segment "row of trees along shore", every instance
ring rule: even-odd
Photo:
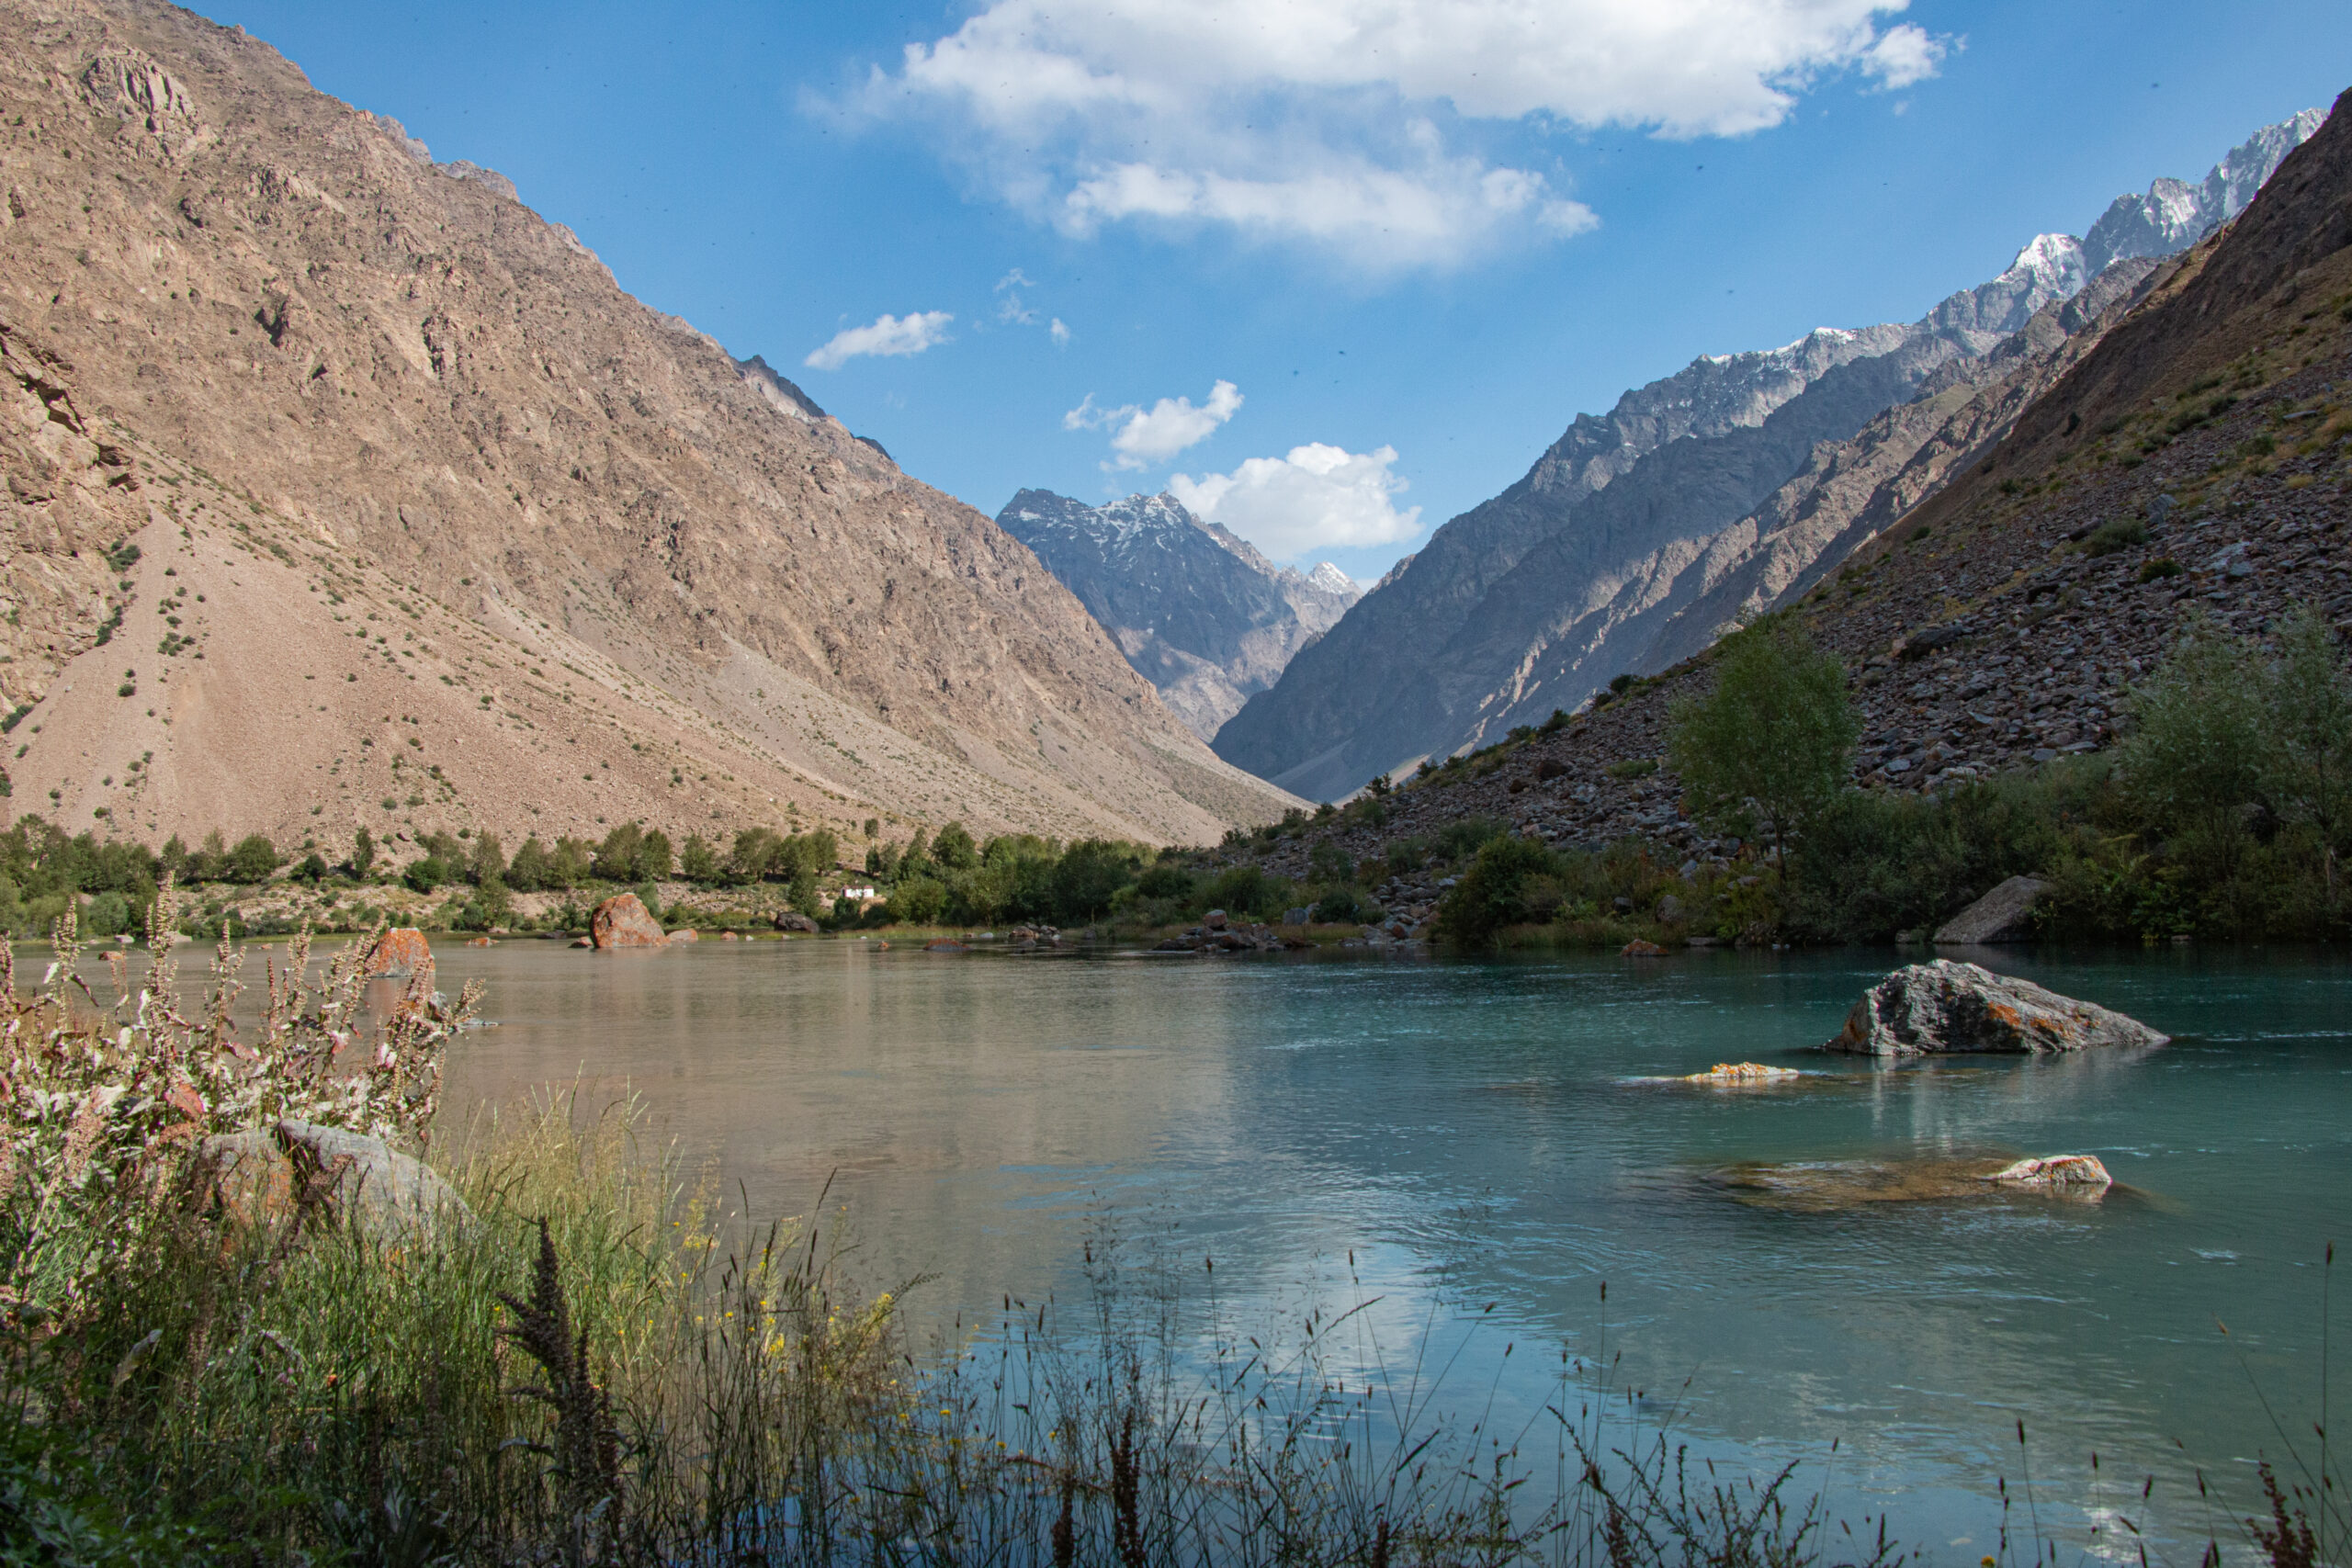
[[[1839,660],[1815,647],[1792,615],[1770,616],[1716,646],[1713,690],[1675,705],[1665,761],[1680,781],[1683,807],[1699,824],[1752,845],[1741,859],[1686,879],[1634,840],[1595,853],[1563,852],[1474,818],[1483,840],[1440,909],[1441,931],[1461,941],[1614,941],[1635,935],[1804,942],[1882,941],[1931,929],[2004,878],[2029,874],[2050,885],[2038,916],[2045,935],[2086,939],[2338,940],[2349,934],[2343,861],[2352,823],[2352,677],[2336,631],[2315,608],[2299,606],[2256,636],[2237,634],[2201,615],[2191,617],[2150,678],[2130,691],[2124,737],[2117,747],[1922,794],[1859,786],[1853,771],[1860,727]]]
[[[1274,919],[1303,907],[1319,923],[1352,923],[1383,914],[1374,893],[1384,878],[1456,873],[1439,908],[1438,933],[1459,942],[1618,943],[1634,937],[1804,942],[1882,941],[1932,927],[2007,875],[2033,874],[2052,885],[2041,916],[2050,935],[2101,939],[2333,940],[2349,934],[2343,861],[2352,829],[2352,676],[2332,626],[2305,607],[2252,637],[2193,617],[2151,677],[2130,693],[2127,735],[2119,748],[1919,795],[1857,786],[1853,769],[1860,726],[1841,665],[1787,615],[1767,617],[1716,646],[1713,691],[1675,707],[1667,758],[1695,820],[1750,846],[1735,859],[1685,874],[1638,839],[1588,852],[1555,848],[1478,814],[1388,840],[1359,861],[1338,848],[1332,828],[1384,829],[1400,798],[1388,789],[1229,836],[1217,850],[1158,851],[1132,843],[1006,834],[980,841],[956,822],[901,843],[880,842],[869,818],[863,875],[881,898],[836,898],[823,887],[844,865],[835,833],[750,828],[720,840],[622,824],[600,840],[528,838],[509,856],[491,832],[426,832],[401,866],[365,829],[334,862],[315,844],[287,857],[261,835],[149,849],[23,818],[0,837],[0,930],[41,936],[71,903],[95,936],[133,930],[164,875],[213,895],[191,899],[183,929],[214,932],[230,890],[290,880],[335,896],[307,914],[327,929],[372,921],[368,890],[396,883],[445,898],[427,921],[462,929],[579,929],[594,898],[627,887],[658,908],[661,884],[686,883],[702,896],[660,909],[672,923],[730,924],[789,906],[833,929],[1040,922],[1152,929],[1223,908],[1238,919]],[[1311,840],[1304,877],[1278,875],[1259,863],[1286,837]],[[1483,754],[1427,772],[1412,794],[1501,762]],[[524,916],[514,894],[566,894]],[[1543,738],[1528,730],[1491,750],[1500,754]]]
[[[831,929],[1038,922],[1077,926],[1115,918],[1128,924],[1164,924],[1225,907],[1242,918],[1275,919],[1310,895],[1297,884],[1250,866],[1204,868],[1204,852],[1165,852],[1133,843],[1088,838],[1064,843],[1025,833],[978,840],[958,822],[865,849],[862,876],[845,872],[838,836],[829,829],[787,833],[751,827],[721,840],[691,834],[679,845],[660,830],[625,823],[599,840],[528,838],[509,855],[493,832],[424,832],[403,864],[363,827],[346,852],[334,859],[313,842],[291,857],[257,833],[230,844],[216,831],[192,849],[175,837],[155,851],[132,841],[76,835],[28,815],[0,834],[0,930],[41,937],[71,905],[85,935],[109,937],[137,930],[166,875],[187,891],[180,927],[196,934],[217,935],[224,913],[242,929],[266,935],[308,919],[320,929],[364,929],[385,912],[383,891],[397,886],[441,901],[428,913],[406,916],[456,930],[579,930],[596,899],[628,889],[671,924],[748,925],[782,908],[796,908]],[[1331,897],[1331,919],[1354,919],[1369,909],[1351,890]],[[842,898],[824,883],[871,885],[880,897]],[[525,912],[516,894],[558,894]],[[259,899],[300,891],[276,909],[253,908]],[[691,897],[664,901],[662,887],[683,882]]]

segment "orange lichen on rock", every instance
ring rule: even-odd
[[[393,928],[383,932],[371,950],[366,968],[366,975],[404,976],[432,969],[435,962],[424,934],[417,928]]]
[[[666,945],[669,939],[635,894],[625,893],[601,902],[590,916],[590,934],[594,946],[600,950],[630,947],[658,947]]]

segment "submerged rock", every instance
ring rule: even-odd
[[[1686,1076],[1678,1081],[1701,1084],[1745,1084],[1790,1081],[1800,1078],[1804,1075],[1797,1069],[1770,1066],[1752,1062],[1717,1064],[1708,1071]]]
[[[1961,945],[2021,942],[2033,937],[2032,914],[2049,889],[2048,884],[2031,876],[2020,875],[2009,877],[1958,913],[1935,932],[1932,940],[1939,944]]]
[[[600,950],[630,947],[658,947],[666,945],[668,938],[635,894],[624,893],[601,902],[591,914],[590,933],[594,946]]]
[[[1993,974],[1974,964],[1939,959],[1897,970],[1866,992],[1849,1014],[1842,1032],[1823,1047],[1832,1052],[1893,1057],[1953,1053],[2044,1054],[2109,1046],[2150,1047],[2166,1044],[2169,1037],[2120,1013],[2055,993],[2026,980]]]
[[[244,1223],[280,1223],[291,1218],[305,1200],[321,1205],[329,1219],[351,1225],[378,1241],[409,1241],[443,1224],[471,1221],[471,1212],[454,1189],[423,1162],[391,1148],[379,1139],[301,1121],[283,1120],[269,1127],[209,1137],[200,1149],[209,1167],[209,1195],[223,1212]]]
[[[2093,1187],[2103,1189],[2113,1184],[2111,1176],[2098,1157],[2080,1154],[2024,1158],[1983,1178],[1984,1181],[2030,1187]]]
[[[1829,1213],[1887,1203],[1981,1201],[2021,1195],[2090,1204],[2106,1199],[2113,1186],[2100,1163],[2091,1156],[2060,1156],[2008,1162],[1999,1159],[1756,1163],[1729,1166],[1707,1173],[1702,1179],[1750,1206],[1809,1213]],[[2083,1173],[2086,1168],[2098,1172],[2096,1179]]]

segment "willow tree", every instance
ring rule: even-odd
[[[1787,845],[1835,801],[1849,777],[1860,730],[1839,660],[1815,648],[1806,631],[1788,616],[1774,616],[1731,635],[1716,646],[1716,684],[1704,698],[1679,700],[1672,708],[1668,761],[1681,780],[1694,815],[1713,829],[1754,836],[1770,829],[1776,867],[1785,872]]]

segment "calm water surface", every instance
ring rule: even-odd
[[[2257,1381],[2295,1432],[2317,1413],[2323,1246],[2352,1235],[2352,967],[2327,957],[2157,953],[2005,962],[2047,985],[2130,1011],[2178,1037],[2155,1054],[1880,1068],[1813,1055],[1890,953],[1487,963],[933,954],[868,942],[712,943],[650,954],[591,954],[521,942],[444,954],[444,982],[479,974],[501,1028],[470,1037],[453,1060],[450,1110],[577,1082],[592,1102],[628,1093],[766,1214],[805,1214],[830,1179],[862,1241],[855,1269],[871,1288],[929,1274],[908,1305],[933,1326],[986,1314],[1001,1297],[1079,1293],[1080,1247],[1107,1228],[1187,1258],[1215,1257],[1219,1293],[1270,1316],[1378,1298],[1363,1319],[1392,1364],[1423,1348],[1461,1353],[1445,1377],[1464,1404],[1532,1416],[1550,1394],[1560,1352],[1624,1354],[1620,1381],[1679,1398],[1676,1425],[1706,1450],[1749,1461],[1823,1457],[1840,1439],[1834,1484],[1848,1513],[1891,1508],[1906,1535],[1957,1561],[1992,1548],[1995,1477],[2019,1475],[2015,1421],[2027,1421],[2042,1506],[2075,1523],[2154,1472],[2162,1495],[2193,1495],[2189,1462],[2232,1476],[2282,1445],[2251,1391]],[[2093,1152],[2126,1184],[2099,1205],[2023,1199],[1793,1212],[1752,1207],[1702,1178],[1729,1162],[1919,1158]],[[1795,1090],[1727,1093],[1629,1084],[1730,1058],[1822,1068],[1829,1076]]]

